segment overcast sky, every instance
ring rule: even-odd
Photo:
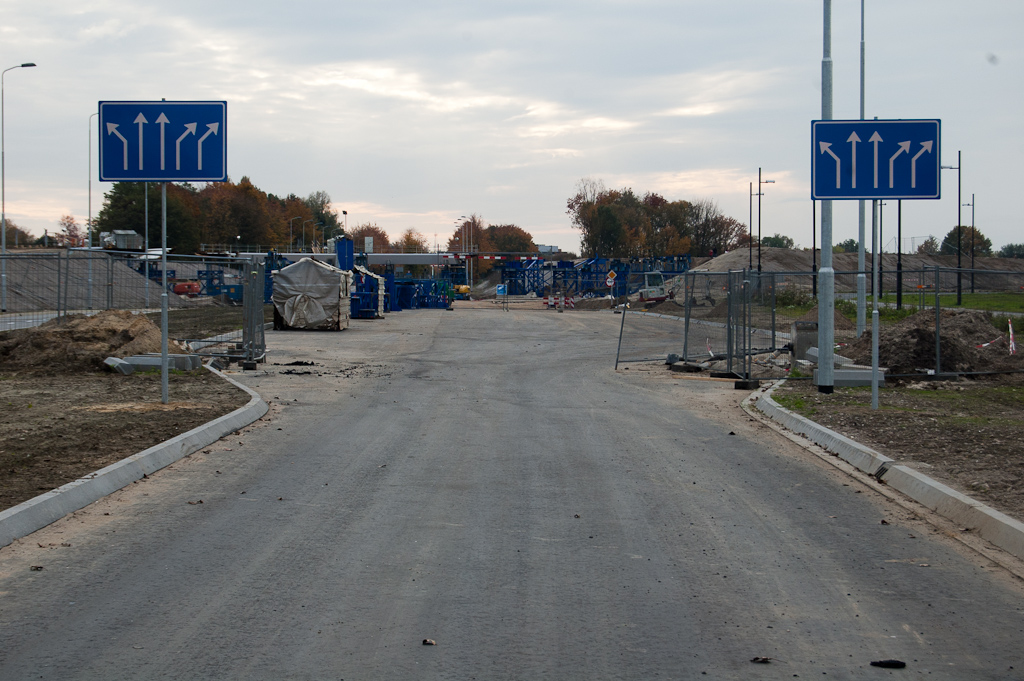
[[[90,174],[94,215],[111,185],[97,181],[96,126],[88,121],[100,100],[227,100],[229,172],[234,181],[247,174],[260,189],[282,196],[326,190],[352,225],[373,220],[395,238],[408,226],[445,241],[458,217],[477,212],[487,223],[514,223],[533,233],[535,241],[577,251],[580,240],[565,214],[565,202],[583,176],[602,180],[607,187],[657,192],[671,200],[713,198],[727,214],[747,223],[750,182],[773,178],[762,199],[763,235],[783,233],[806,247],[811,243],[810,121],[821,116],[822,2],[818,0],[742,0],[475,2],[222,1],[0,0],[0,68],[33,61],[39,66],[5,74],[6,216],[36,234],[55,229],[63,213],[87,219]],[[963,150],[963,203],[976,193],[976,224],[996,247],[1024,240],[1014,201],[1024,145],[1023,3],[1004,0],[867,0],[867,118],[941,118],[943,164],[956,165],[956,150]],[[860,2],[834,0],[835,119],[859,117]],[[942,200],[903,202],[904,237],[944,234],[957,223],[957,171],[943,171]],[[836,205],[835,242],[857,236],[856,202]],[[897,210],[885,207],[885,239],[893,250]]]

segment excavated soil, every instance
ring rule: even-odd
[[[994,327],[986,313],[975,311],[943,310],[940,319],[941,372],[969,372],[1024,371],[1024,351],[1011,356],[1007,333]],[[920,374],[936,368],[935,311],[925,310],[916,313],[894,324],[881,327],[879,338],[879,365],[889,368],[890,374]],[[869,329],[863,336],[844,350],[856,363],[871,365],[871,333]]]
[[[96,370],[107,356],[121,357],[160,350],[161,333],[147,318],[124,311],[108,311],[90,317],[72,316],[33,328],[0,333],[0,510],[13,506],[208,422],[247,403],[249,395],[205,369],[189,373],[171,372],[169,379],[169,404],[162,404],[160,372],[135,373],[128,376]]]
[[[145,316],[122,310],[107,310],[91,316],[75,315],[53,319],[36,327],[11,331],[0,334],[0,371],[49,374],[102,369],[106,357],[124,357],[161,351],[161,330]],[[171,353],[180,353],[184,350],[172,341],[168,348]]]

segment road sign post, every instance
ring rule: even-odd
[[[162,223],[161,370],[161,397],[164,404],[169,402],[168,375],[168,327],[166,182],[194,181],[217,182],[227,181],[226,102],[222,101],[99,101],[99,181],[162,182]]]
[[[812,121],[812,200],[907,199],[937,199],[941,198],[940,167],[940,121],[936,119],[923,120],[828,120]]]
[[[902,120],[829,120],[825,120],[812,121],[812,200],[824,200],[823,208],[833,200],[872,200],[872,221],[873,243],[877,243],[878,232],[877,201],[885,199],[941,199],[941,122],[937,119]],[[829,290],[819,308],[819,328],[824,326],[826,331],[819,339],[819,390],[832,391],[832,313],[834,292]],[[878,365],[879,319],[878,309],[880,248],[873,248],[872,286],[874,293],[872,317],[872,409],[878,409],[878,389],[880,377]],[[823,230],[823,270],[826,244]],[[862,330],[861,316],[858,312],[858,332]]]
[[[100,101],[99,105],[100,181],[142,181],[165,182],[201,181],[227,181],[226,101]]]

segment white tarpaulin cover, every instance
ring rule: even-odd
[[[272,300],[279,315],[289,327],[300,329],[343,329],[349,326],[351,273],[309,258],[305,258],[274,273]]]

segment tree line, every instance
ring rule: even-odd
[[[246,176],[238,182],[209,183],[201,188],[189,183],[167,184],[167,229],[168,247],[178,252],[197,252],[202,244],[233,245],[237,243],[298,247],[302,244],[322,243],[336,234],[343,233],[343,225],[327,191],[316,191],[304,198],[291,194],[283,198],[260,190]],[[131,230],[148,237],[151,249],[159,247],[161,234],[161,185],[154,183],[118,182],[106,193],[103,206],[93,223],[94,243],[99,232]],[[148,221],[146,203],[148,197]]]
[[[631,188],[607,190],[599,179],[583,178],[577,185],[576,194],[567,200],[567,211],[573,226],[581,232],[581,250],[584,257],[606,257],[633,258],[721,253],[747,244],[748,234],[746,225],[723,214],[712,199],[669,201],[659,194],[648,192],[639,197]]]

